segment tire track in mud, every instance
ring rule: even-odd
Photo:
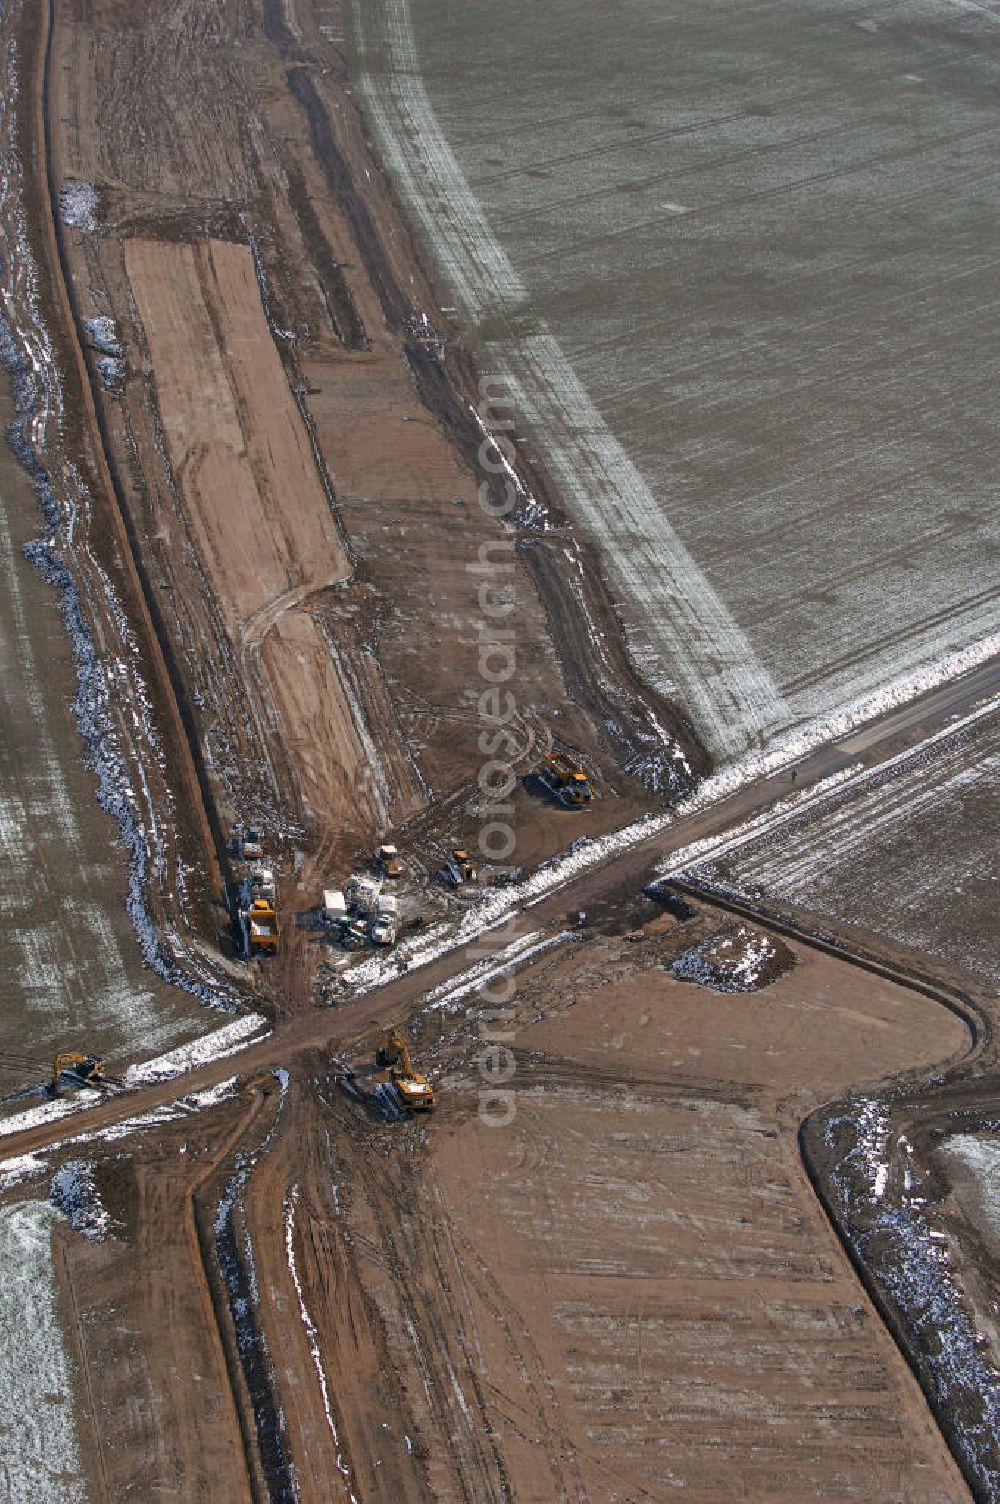
[[[532,1413],[522,1410],[521,1425],[531,1424],[543,1430],[547,1462],[558,1498],[586,1498],[583,1476],[577,1464],[575,1449],[569,1437],[561,1428],[560,1406],[553,1382],[528,1326],[516,1309],[507,1310],[495,1296],[496,1282],[472,1241],[457,1230],[448,1213],[446,1200],[436,1170],[431,1163],[428,1172],[438,1209],[441,1237],[448,1247],[451,1264],[462,1290],[470,1324],[474,1328],[469,1292],[473,1290],[478,1301],[488,1313],[502,1335],[525,1389],[525,1402],[538,1407]],[[485,1389],[493,1390],[494,1401],[507,1406],[507,1421],[516,1430],[521,1429],[509,1413],[513,1402],[487,1378],[484,1385],[477,1382],[477,1391],[485,1424],[489,1424]],[[522,1320],[521,1335],[515,1336],[513,1318]]]
[[[441,1231],[436,1222],[411,1214],[411,1198],[399,1175],[406,1175],[410,1167],[395,1160],[387,1164],[380,1157],[374,1170],[365,1155],[356,1155],[352,1164],[355,1188],[360,1190],[377,1218],[382,1240],[381,1257],[391,1282],[407,1344],[408,1361],[419,1373],[421,1388],[441,1444],[451,1454],[452,1478],[466,1504],[507,1504],[513,1497],[498,1440],[489,1424],[485,1395],[472,1363],[468,1324],[453,1295],[452,1280],[463,1280],[460,1266],[449,1267],[448,1249],[440,1246]],[[478,1424],[464,1392],[464,1382],[470,1383]]]
[[[990,1011],[963,990],[916,968],[893,963],[840,936],[818,933],[762,904],[746,903],[691,879],[671,879],[671,885],[706,905],[741,917],[931,1000],[962,1021],[969,1033],[969,1047],[963,1054],[931,1069],[898,1073],[875,1097],[883,1109],[894,1118],[895,1143],[907,1130],[926,1141],[933,1135],[933,1125],[946,1123],[952,1132],[961,1131],[955,1120],[965,1111],[970,1115],[964,1131],[995,1120],[996,1041]],[[977,1504],[990,1504],[996,1495],[984,1481],[985,1459],[977,1451],[955,1410],[952,1393],[939,1389],[933,1362],[934,1355],[921,1328],[922,1313],[899,1305],[891,1294],[892,1270],[881,1263],[878,1239],[869,1257],[848,1226],[849,1204],[837,1196],[834,1175],[840,1163],[832,1154],[824,1132],[828,1123],[852,1110],[850,1097],[813,1109],[798,1127],[796,1139],[802,1170],[833,1234],[901,1356],[917,1382],[934,1421]]]
[[[225,890],[223,874],[227,871],[226,841],[216,811],[192,709],[188,700],[172,643],[153,594],[132,519],[127,506],[104,416],[96,404],[80,333],[82,323],[67,262],[53,168],[50,85],[56,0],[47,0],[40,8],[38,51],[34,81],[37,158],[44,181],[39,184],[44,239],[47,245],[53,286],[61,307],[63,328],[76,366],[77,383],[101,488],[108,503],[107,512],[120,542],[122,560],[128,577],[160,694],[179,754],[179,772],[188,790],[187,807],[193,816],[209,866],[215,895],[221,901]]]
[[[189,1198],[190,1216],[188,1230],[194,1260],[204,1285],[214,1333],[221,1349],[238,1422],[250,1493],[255,1504],[295,1504],[297,1495],[290,1466],[282,1445],[281,1407],[273,1388],[273,1371],[255,1312],[256,1277],[252,1266],[248,1269],[234,1220],[238,1200],[255,1165],[275,1131],[282,1104],[281,1094],[265,1089],[265,1078],[258,1077],[248,1085],[253,1097],[250,1107],[193,1184]],[[269,1097],[277,1096],[274,1118],[255,1149],[248,1152],[239,1148],[256,1125]],[[234,1169],[223,1181],[221,1200],[217,1189],[226,1161],[235,1158]]]
[[[557,565],[545,535],[522,535],[518,553],[544,607],[568,694],[575,686],[600,738],[607,738],[609,725],[618,729],[612,741],[625,769],[656,791],[662,783],[673,794],[689,786],[690,776],[707,774],[712,766],[691,725],[675,704],[656,693],[640,678],[629,657],[621,624],[593,558],[577,544],[580,567],[579,587]],[[295,65],[286,74],[289,90],[307,118],[313,155],[350,226],[352,236],[391,333],[404,334],[416,310],[399,285],[369,207],[357,189],[348,163],[336,140],[327,107],[305,65]],[[470,472],[476,474],[484,433],[476,418],[480,387],[479,374],[469,353],[450,345],[444,362],[424,340],[404,339],[403,350],[420,400],[437,424],[445,430]],[[675,777],[642,778],[641,765],[650,747],[662,749],[659,756],[665,768],[672,760],[663,725],[678,744],[690,771],[682,778],[683,763],[673,760]],[[526,494],[543,498],[546,511],[561,514],[562,509],[547,477],[534,471],[525,477]],[[500,482],[491,486],[495,503],[504,500]]]

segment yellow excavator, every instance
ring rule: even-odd
[[[377,1064],[380,1069],[388,1069],[390,1081],[395,1088],[404,1106],[414,1110],[431,1110],[434,1105],[434,1095],[432,1087],[425,1077],[414,1070],[407,1043],[397,1028],[387,1034],[385,1044],[377,1053]]]
[[[98,1085],[104,1085],[104,1060],[94,1055],[77,1052],[63,1052],[56,1055],[54,1062],[50,1091],[53,1096],[61,1095],[60,1081],[63,1071],[69,1071],[80,1083]]]

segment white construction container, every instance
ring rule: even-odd
[[[378,897],[375,904],[375,913],[378,915],[388,915],[397,916],[399,911],[399,906],[397,896],[383,892]]]
[[[323,900],[324,920],[335,923],[347,914],[347,906],[344,894],[341,890],[324,890]]]

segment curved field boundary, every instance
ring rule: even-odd
[[[515,337],[530,303],[526,287],[497,240],[442,131],[422,78],[407,0],[384,0],[379,7],[353,3],[359,93],[383,162],[435,254],[444,277],[469,319],[478,326],[497,325],[508,335],[490,346],[490,353],[511,385],[519,415],[544,439],[548,462],[573,513],[603,545],[602,560],[648,637],[657,685],[665,694],[676,679],[713,756],[737,754],[788,721],[788,709],[775,681],[734,617],[669,522],[647,484],[601,416],[555,338],[533,319],[526,338]]]
[[[963,1060],[963,1066],[980,1056],[993,1043],[993,1023],[987,1011],[963,990],[942,982],[931,974],[892,964],[857,944],[842,937],[818,934],[792,919],[764,906],[744,902],[690,878],[671,877],[650,885],[649,891],[654,892],[661,887],[677,890],[710,906],[724,910],[782,935],[924,996],[944,1007],[964,1023],[971,1036],[971,1048]]]
[[[807,1178],[833,1234],[852,1266],[874,1308],[921,1389],[934,1421],[977,1504],[993,1504],[993,1495],[984,1491],[981,1480],[971,1468],[966,1451],[959,1443],[950,1413],[942,1404],[900,1311],[887,1296],[876,1274],[859,1254],[844,1227],[815,1160],[810,1140],[822,1132],[822,1121],[832,1104],[827,1104],[808,1115],[799,1128],[797,1138],[800,1157]]]
[[[982,1478],[973,1470],[967,1450],[960,1443],[953,1417],[942,1403],[903,1313],[887,1295],[874,1269],[860,1256],[841,1219],[814,1153],[814,1141],[822,1132],[823,1122],[834,1104],[827,1103],[811,1112],[800,1125],[797,1136],[799,1154],[806,1175],[829,1225],[883,1323],[919,1385],[936,1424],[977,1504],[989,1504],[994,1496],[985,1490]],[[993,1040],[993,1026],[987,1011],[961,989],[945,984],[930,975],[887,963],[865,949],[839,937],[821,936],[765,908],[747,904],[686,879],[670,881],[670,886],[711,907],[719,908],[929,998],[963,1021],[970,1033],[971,1047],[960,1063],[964,1071],[987,1052]]]

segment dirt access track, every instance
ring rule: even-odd
[[[481,402],[470,351],[460,334],[437,331],[442,294],[433,287],[368,150],[337,46],[341,19],[332,5],[178,4],[137,9],[106,0],[55,0],[44,79],[50,190],[86,183],[98,192],[93,226],[60,224],[58,248],[97,409],[91,444],[104,450],[123,515],[189,734],[204,765],[199,798],[212,808],[217,844],[238,820],[262,824],[280,869],[295,859],[302,890],[312,892],[378,835],[403,830],[417,862],[435,863],[445,841],[470,840],[478,802],[481,667],[483,558],[510,590],[516,657],[516,709],[503,746],[518,773],[530,772],[554,736],[584,756],[608,799],[587,828],[616,824],[649,803],[651,787],[674,793],[705,761],[670,707],[649,702],[629,667],[619,626],[583,546],[565,528],[515,429],[509,435],[523,460],[524,506],[506,522],[489,515],[479,500],[503,495],[494,452],[488,470],[478,464]],[[532,862],[572,840],[565,818],[517,793],[524,843],[514,860]],[[497,425],[517,419],[494,391],[484,416]]]
[[[969,1497],[916,1385],[830,1231],[800,1162],[796,1130],[809,1109],[848,1087],[906,1069],[946,1067],[969,1051],[962,1021],[920,995],[794,943],[795,968],[762,993],[725,998],[669,976],[669,961],[719,922],[710,911],[679,923],[648,902],[623,918],[619,904],[584,940],[549,928],[551,946],[521,967],[511,1013],[515,1115],[501,1128],[480,1119],[479,1002],[434,996],[412,1024],[416,1062],[433,1073],[440,1101],[430,1120],[386,1121],[370,1074],[378,1030],[356,1023],[366,1003],[374,1019],[386,1011],[376,996],[315,1022],[336,1040],[337,1050],[268,1048],[291,1076],[248,1073],[232,1098],[149,1133],[57,1149],[56,1158],[87,1156],[114,1227],[101,1244],[61,1228],[57,1263],[71,1345],[87,1381],[79,1426],[94,1498],[151,1497],[317,1500],[661,1500],[680,1487],[693,1499],[958,1501]],[[348,1090],[342,1078],[345,1057],[358,1074]]]
[[[366,1074],[379,1034],[356,1016],[336,1041],[359,1071],[353,1096],[328,1048],[337,1014],[302,1016],[301,1049],[269,1055],[231,1098],[148,1133],[85,1149],[115,1228],[104,1243],[59,1229],[57,1269],[78,1382],[80,1444],[92,1498],[221,1499],[658,1500],[682,1485],[690,1498],[962,1499],[968,1496],[918,1390],[833,1239],[798,1161],[796,1128],[811,1107],[858,1081],[955,1060],[968,1045],[961,1023],[923,997],[814,954],[760,998],[720,1001],[669,977],[670,926],[568,940],[564,916],[539,918],[552,945],[524,970],[514,1014],[517,1116],[501,1131],[478,1119],[476,1017],[462,999],[426,1002],[413,1032],[418,1062],[433,1069],[442,1100],[431,1123],[385,1121]],[[400,832],[419,876],[447,840],[471,839],[478,797],[482,618],[475,569],[485,550],[513,542],[517,680],[510,757],[525,772],[554,737],[584,755],[605,798],[585,817],[517,792],[518,861],[529,865],[579,835],[622,824],[705,763],[669,706],[649,704],[629,671],[618,624],[584,547],[566,526],[514,428],[527,501],[503,524],[480,505],[478,391],[471,348],[439,319],[442,302],[369,154],[338,46],[343,18],[326,0],[178,0],[148,8],[107,0],[54,0],[21,13],[23,59],[38,57],[37,222],[74,182],[97,190],[94,219],[69,212],[48,270],[71,300],[64,342],[84,350],[87,381],[69,415],[89,448],[93,547],[129,550],[162,657],[158,712],[177,704],[216,844],[238,819],[263,824],[290,904],[302,907],[378,833]]]

